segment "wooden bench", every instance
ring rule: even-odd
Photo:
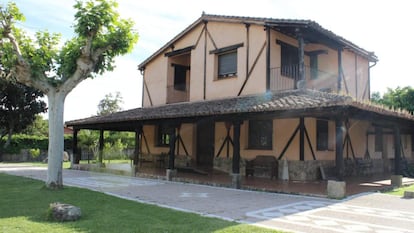
[[[277,178],[277,160],[274,156],[264,155],[259,155],[254,158],[254,159],[247,161],[246,162],[246,177],[251,176],[263,176],[270,176],[271,180],[273,177]]]

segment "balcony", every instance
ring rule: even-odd
[[[182,102],[186,102],[189,101],[189,88],[186,86],[182,86],[178,87],[177,85],[175,86],[168,86],[167,89],[167,104],[174,103]]]
[[[339,74],[332,73],[317,69],[312,68],[308,66],[305,66],[305,77],[306,83],[301,84],[297,82],[301,81],[300,80],[299,65],[290,65],[292,66],[287,66],[272,68],[270,70],[270,90],[275,91],[279,91],[297,89],[302,85],[306,85],[305,87],[309,89],[314,89],[324,91],[331,91],[336,89],[336,81]]]

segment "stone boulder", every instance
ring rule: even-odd
[[[51,217],[55,220],[58,221],[74,221],[78,220],[81,216],[81,209],[78,207],[68,204],[61,203],[57,202],[53,203],[51,203],[49,207]]]

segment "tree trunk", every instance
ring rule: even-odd
[[[48,99],[49,125],[49,134],[48,157],[48,165],[46,185],[48,188],[57,189],[63,187],[62,170],[62,160],[64,148],[64,124],[63,120],[64,104],[66,94],[55,90],[50,90],[48,94],[47,93]]]
[[[11,143],[13,131],[12,127],[10,125],[9,130],[7,135],[8,135],[6,142],[3,147],[5,150]]]

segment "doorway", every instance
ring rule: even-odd
[[[208,169],[212,169],[213,167],[214,153],[214,134],[215,130],[214,125],[215,127],[214,121],[210,120],[202,120],[198,122],[197,123],[197,137],[196,141],[197,141],[196,145],[197,151],[197,166],[203,168]]]

